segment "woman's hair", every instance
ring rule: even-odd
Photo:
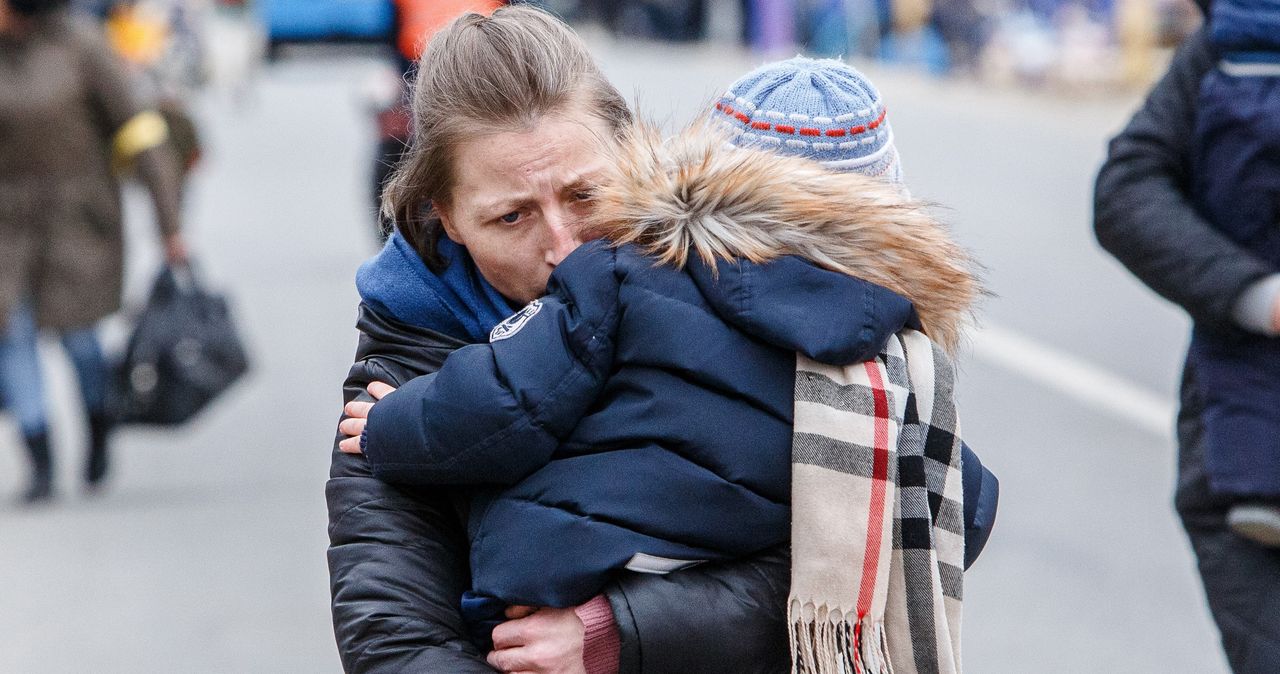
[[[541,10],[523,6],[498,8],[490,17],[468,12],[432,37],[419,62],[410,102],[414,120],[412,138],[406,155],[386,185],[381,210],[432,269],[439,270],[444,263],[436,249],[442,229],[435,205],[448,202],[453,189],[457,153],[464,140],[482,133],[528,129],[549,114],[579,110],[605,121],[615,134],[621,134],[631,123],[631,114],[622,96],[601,74],[580,38],[568,26]]]

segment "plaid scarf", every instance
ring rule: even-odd
[[[798,355],[795,394],[792,494],[792,583],[788,606],[794,674],[960,674],[960,628],[964,542],[961,446],[955,403],[953,365],[944,352],[921,333],[907,329],[894,337],[876,360],[843,367],[827,366]]]

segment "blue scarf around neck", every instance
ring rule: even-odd
[[[514,312],[514,308],[479,272],[465,248],[442,236],[437,250],[446,261],[446,267],[439,273],[432,272],[413,248],[399,233],[395,231],[380,252],[361,266],[355,279],[362,301],[374,310],[404,323],[433,330],[473,343],[486,343],[491,329]]]

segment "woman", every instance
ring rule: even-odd
[[[76,369],[89,426],[89,449],[84,471],[86,485],[96,488],[106,476],[108,464],[107,370],[94,325],[119,308],[123,278],[123,233],[117,169],[131,165],[149,188],[169,262],[181,263],[187,254],[179,229],[179,172],[165,142],[167,128],[157,112],[145,109],[135,100],[129,80],[102,37],[92,27],[75,25],[57,0],[0,0],[0,179],[0,240],[4,241],[5,264],[0,267],[0,320],[4,328],[0,351],[0,391],[17,418],[33,466],[31,482],[23,497],[27,503],[48,500],[53,494],[53,463],[36,346],[38,329],[56,332]]]
[[[551,270],[580,243],[572,227],[583,206],[584,190],[604,145],[631,122],[624,100],[598,71],[580,40],[565,25],[534,9],[516,7],[498,10],[490,19],[469,14],[434,40],[423,60],[415,89],[416,141],[403,172],[388,187],[402,207],[394,216],[399,228],[382,253],[361,270],[360,346],[343,397],[356,400],[374,380],[396,385],[437,368],[449,352],[466,344],[487,341],[489,330],[519,306],[543,294]],[[414,671],[466,672],[519,671],[555,672],[610,671],[635,672],[778,672],[789,668],[784,615],[790,563],[782,550],[736,564],[701,568],[670,576],[636,575],[621,579],[579,610],[543,610],[505,624],[494,653],[485,656],[469,640],[457,604],[468,584],[467,547],[460,509],[466,501],[443,489],[415,490],[387,485],[373,478],[365,458],[336,451],[327,490],[330,516],[330,565],[336,635],[345,668],[351,672]],[[456,174],[452,153],[464,139],[490,137],[493,130],[537,130],[506,148],[510,159],[474,173]],[[498,191],[497,203],[458,198],[455,209],[438,209],[447,195],[470,195]],[[442,236],[442,210],[457,214],[450,224],[457,240]]]

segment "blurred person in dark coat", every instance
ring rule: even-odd
[[[1276,0],[1216,0],[1210,20],[1210,41],[1222,59],[1202,80],[1196,111],[1196,138],[1192,154],[1192,197],[1199,213],[1222,234],[1271,267],[1273,273],[1251,285],[1236,303],[1234,316],[1244,329],[1227,331],[1196,328],[1189,353],[1206,399],[1204,416],[1206,457],[1211,489],[1235,500],[1227,521],[1236,533],[1263,545],[1280,549],[1280,338],[1280,198],[1280,14]]]
[[[123,279],[123,229],[118,172],[130,167],[149,188],[168,261],[185,262],[186,250],[179,228],[179,170],[166,142],[168,131],[161,115],[136,101],[132,84],[96,26],[72,20],[60,0],[0,0],[0,234],[5,262],[0,268],[0,325],[5,331],[0,346],[0,390],[19,425],[34,469],[23,499],[30,503],[52,497],[53,464],[36,342],[38,330],[58,334],[79,379],[90,435],[84,478],[90,488],[99,485],[108,470],[107,367],[94,326],[120,308]]]
[[[1128,125],[1111,143],[1108,158],[1097,179],[1095,225],[1098,241],[1154,291],[1187,310],[1199,329],[1223,332],[1280,333],[1280,295],[1273,293],[1259,312],[1253,300],[1278,278],[1273,267],[1214,227],[1196,210],[1193,200],[1193,160],[1198,100],[1205,77],[1221,59],[1205,31],[1199,32],[1179,49],[1169,70]],[[1206,398],[1196,360],[1189,359],[1184,369],[1178,425],[1179,474],[1175,503],[1196,555],[1207,598],[1232,669],[1239,674],[1270,673],[1280,669],[1280,550],[1264,547],[1233,532],[1227,521],[1234,499],[1212,490],[1206,462],[1205,422]]]

